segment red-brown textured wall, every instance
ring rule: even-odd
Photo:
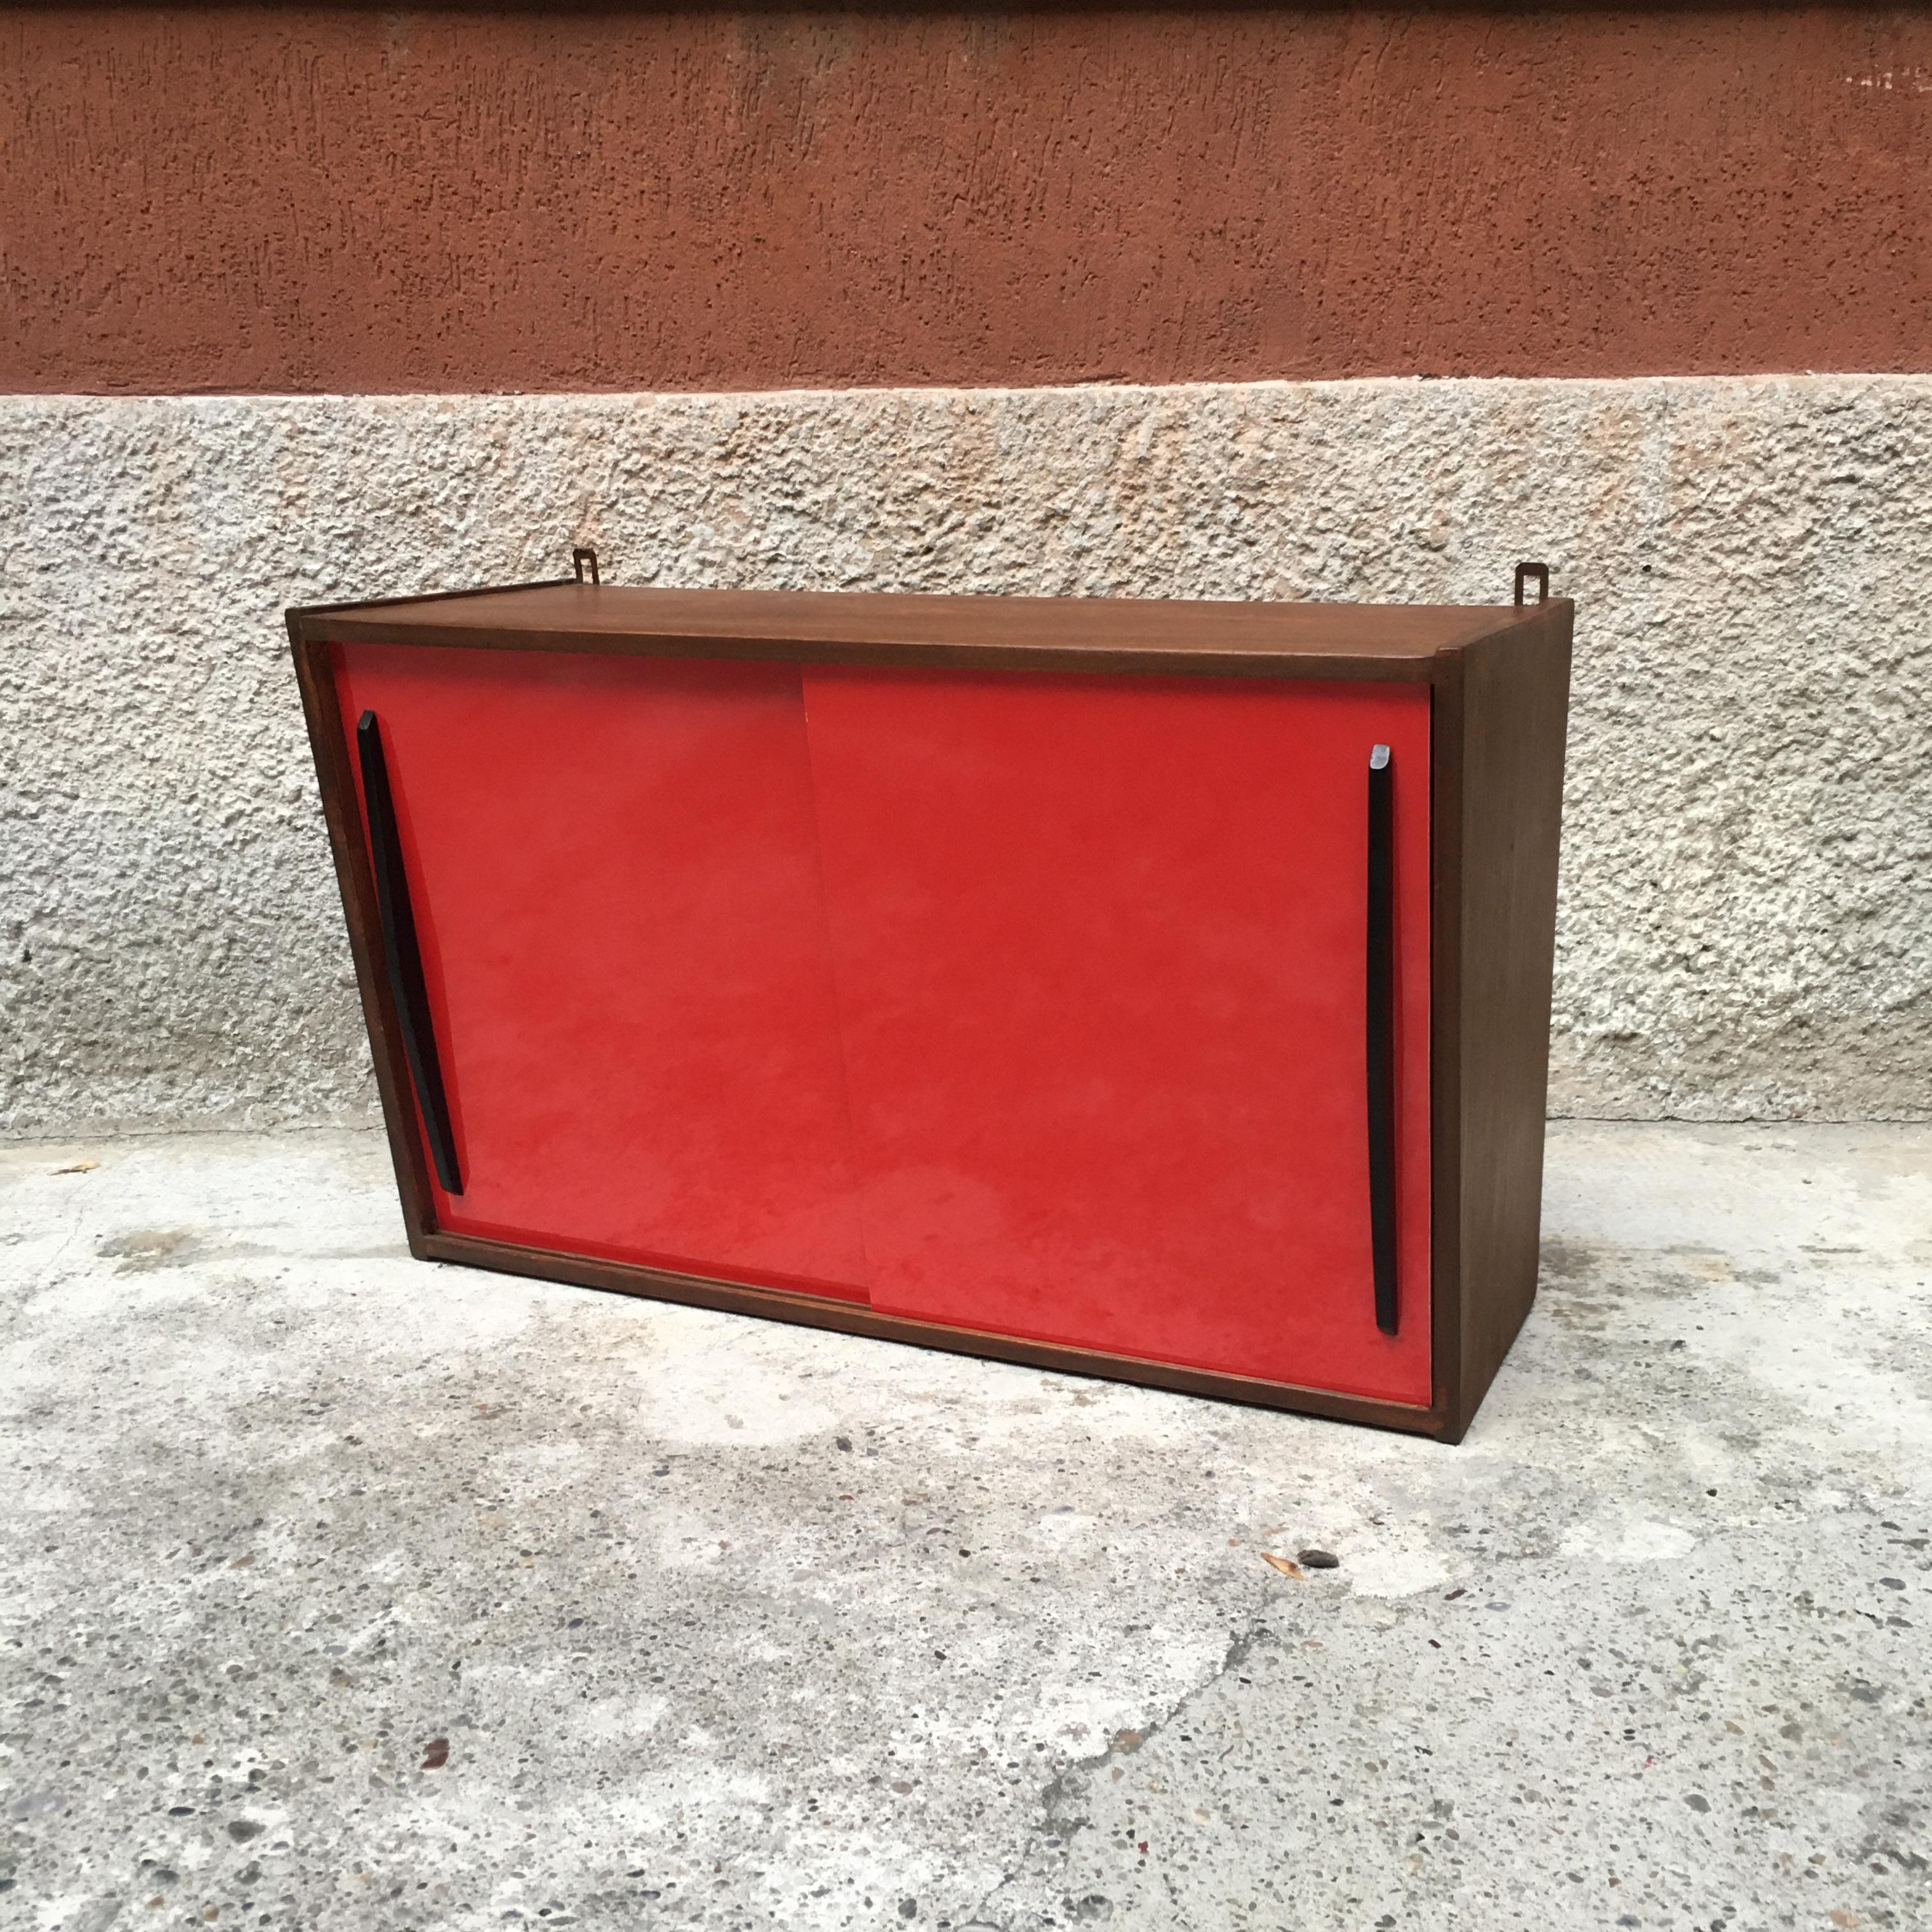
[[[0,296],[5,305],[0,388],[35,391],[626,389],[1451,374],[1932,368],[1932,27],[1922,9],[1452,10],[1408,8],[1020,13],[377,13],[295,8],[18,12],[0,20]]]

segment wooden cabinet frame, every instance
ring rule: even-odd
[[[1574,606],[1566,598],[1511,607],[1388,607],[653,590],[565,580],[290,610],[287,622],[412,1253],[423,1259],[464,1264],[1010,1360],[1460,1440],[1531,1306],[1536,1286],[1559,824]],[[1431,1402],[1420,1406],[1026,1340],[883,1313],[861,1304],[454,1234],[437,1228],[403,1040],[385,973],[376,891],[329,653],[332,644],[359,642],[502,650],[754,658],[828,664],[1423,682],[1431,698]]]

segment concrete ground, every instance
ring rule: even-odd
[[[38,1932],[182,1924],[303,1927],[1267,1928],[1922,1927],[1932,1923],[1932,1129],[1570,1125],[1553,1129],[1543,1297],[1486,1408],[1461,1448],[409,1261],[376,1136],[182,1137],[0,1151],[4,1851],[0,1920]],[[1262,1557],[1328,1549],[1340,1567],[1285,1576]]]

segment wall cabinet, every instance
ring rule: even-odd
[[[564,582],[290,613],[290,623],[412,1250],[419,1254],[1456,1437],[1463,1432],[1534,1296],[1570,604],[1430,608],[650,590]]]

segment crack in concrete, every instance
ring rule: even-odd
[[[80,1234],[88,1208],[84,1196],[77,1189],[67,1231],[39,1271],[31,1292],[37,1295],[53,1287],[65,1277],[61,1266]]]
[[[1138,1751],[1150,1741],[1172,1727],[1193,1705],[1238,1669],[1271,1634],[1265,1622],[1257,1622],[1247,1630],[1232,1634],[1222,1660],[1205,1678],[1185,1692],[1163,1715],[1132,1731],[1118,1732],[1104,1749],[1090,1756],[1070,1760],[1041,1788],[1039,1802],[1042,1822],[1028,1834],[1017,1858],[980,1899],[960,1925],[958,1932],[1005,1932],[1003,1926],[982,1916],[1000,1893],[1022,1874],[1044,1836],[1054,1838],[1064,1854],[1075,1834],[1088,1822],[1082,1817],[1062,1830],[1055,1821],[1059,1808],[1084,1793],[1087,1780],[1116,1759]],[[1119,1740],[1130,1736],[1134,1742],[1124,1744]]]

